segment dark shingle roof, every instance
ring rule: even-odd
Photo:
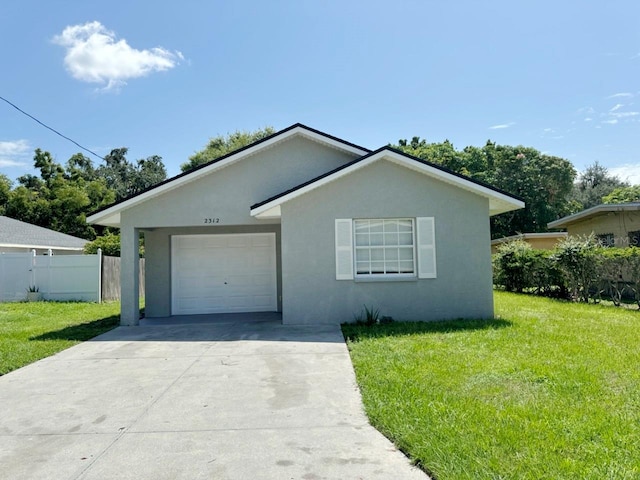
[[[0,216],[0,246],[17,246],[47,248],[82,249],[88,241],[83,239],[38,226],[24,222],[5,216]]]

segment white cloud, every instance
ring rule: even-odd
[[[5,167],[28,167],[29,163],[26,159],[22,159],[30,152],[31,148],[27,140],[20,139],[22,140],[10,141],[0,141],[0,168]]]
[[[54,36],[53,42],[66,48],[65,65],[70,74],[75,78],[85,82],[103,84],[105,90],[114,89],[126,84],[126,80],[145,76],[158,71],[164,71],[175,67],[184,59],[183,55],[177,51],[172,52],[161,47],[139,50],[133,48],[123,39],[117,40],[115,33],[107,29],[98,21],[66,27],[61,34]]]
[[[0,168],[11,167],[28,167],[28,163],[24,162],[17,161],[0,157]]]
[[[625,164],[613,167],[608,167],[608,171],[609,173],[618,177],[622,180],[630,183],[634,185],[640,184],[640,162],[635,164]]]
[[[604,120],[602,123],[609,124],[617,124],[618,122],[618,120],[616,119],[612,119],[608,120]]]
[[[0,156],[13,155],[23,155],[29,152],[30,148],[27,140],[21,139],[22,140],[10,141],[0,141]]]
[[[508,122],[510,123],[494,125],[489,127],[489,129],[495,130],[496,129],[505,129],[515,125],[515,122]]]
[[[595,112],[594,108],[592,107],[583,107],[577,110],[578,115],[579,114],[594,114]]]
[[[605,98],[608,99],[625,97],[631,97],[635,96],[631,93],[627,92],[622,92],[620,93],[616,93]]]
[[[610,112],[614,112],[618,110],[624,106],[624,104],[621,104],[619,103],[610,109]]]
[[[640,112],[630,111],[632,112],[618,112],[610,113],[610,115],[616,117],[621,118],[634,117],[640,115]]]
[[[589,122],[593,120],[591,117],[588,117],[584,118],[584,120],[585,122]]]

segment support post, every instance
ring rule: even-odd
[[[135,326],[139,324],[139,229],[122,225],[121,228],[121,301],[121,318],[120,323],[124,326]]]

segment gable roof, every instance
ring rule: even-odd
[[[64,250],[82,250],[88,241],[83,239],[52,230],[4,216],[0,216],[0,247],[51,249]]]
[[[479,195],[489,200],[490,216],[525,207],[523,200],[517,197],[492,186],[457,173],[443,167],[407,154],[390,147],[382,147],[336,169],[257,204],[251,206],[251,215],[257,218],[276,218],[280,216],[280,205],[319,187],[350,174],[368,165],[384,159],[419,172],[428,176],[450,184]]]
[[[126,209],[210,174],[220,169],[235,163],[288,139],[298,136],[310,139],[316,142],[359,157],[371,151],[370,150],[301,124],[296,123],[267,137],[188,171],[166,180],[143,191],[94,212],[86,218],[88,223],[99,224],[107,226],[120,226],[120,213]]]
[[[616,204],[601,204],[568,216],[563,217],[547,224],[547,228],[565,228],[570,225],[578,222],[593,218],[600,215],[612,212],[629,211],[636,211],[640,210],[640,202],[630,202],[632,203]]]

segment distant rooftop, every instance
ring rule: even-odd
[[[0,216],[0,247],[36,248],[41,249],[76,250],[82,250],[88,241],[83,239],[31,224],[8,217],[4,216]]]
[[[634,211],[640,210],[640,202],[631,202],[633,203],[615,204],[602,204],[559,219],[547,224],[548,228],[565,228],[569,225],[590,218],[603,214],[606,214],[611,212]]]
[[[543,232],[541,233],[522,233],[506,237],[495,239],[491,241],[491,245],[496,245],[519,239],[523,240],[538,239],[563,239],[567,237],[567,232]]]

